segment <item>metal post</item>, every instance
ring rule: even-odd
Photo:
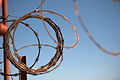
[[[19,80],[27,80],[27,75],[26,71],[20,71],[20,73]],[[21,59],[19,60],[25,64],[26,64],[26,56],[20,56],[19,58]]]
[[[7,1],[8,0],[2,0],[2,11],[3,21],[7,20],[8,14],[8,5],[6,4],[8,4]],[[5,54],[5,50],[4,52],[4,72],[5,74],[9,74],[10,72],[10,63]],[[10,76],[8,76],[4,75],[4,80],[10,80]],[[8,23],[6,22],[4,22],[5,26],[8,27]],[[3,36],[3,41],[4,39],[4,34]]]
[[[2,11],[3,21],[6,21],[8,16],[8,1],[6,0],[2,0]],[[3,23],[8,27],[8,23],[6,22]]]

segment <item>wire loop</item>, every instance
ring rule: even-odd
[[[57,13],[53,11],[47,10],[41,10],[37,9],[32,12],[30,13],[37,13],[46,12],[59,16],[64,20],[69,23],[75,33],[75,40],[76,40],[74,44],[71,46],[66,46],[61,44],[54,39],[45,25],[44,26],[46,30],[46,31],[52,40],[58,45],[62,46],[63,48],[67,48],[68,49],[76,47],[78,43],[79,39],[78,33],[75,27],[76,26],[72,26],[74,25],[64,16],[62,16],[62,15]]]
[[[6,34],[4,39],[4,43],[3,46],[4,44],[4,49],[6,53],[7,57],[11,62],[14,66],[15,66],[20,70],[25,71],[29,74],[33,74],[34,75],[47,73],[53,70],[58,67],[61,63],[63,59],[64,58],[61,58],[61,59],[60,63],[56,66],[55,65],[58,61],[60,57],[62,57],[63,52],[63,47],[62,47],[59,45],[57,45],[56,49],[55,47],[56,51],[56,52],[54,56],[50,61],[49,63],[40,67],[36,69],[31,68],[27,67],[24,63],[20,62],[15,59],[13,54],[12,54],[10,50],[10,44],[9,46],[10,40],[9,42],[10,38],[11,32],[18,27],[18,24],[22,22],[22,21],[27,19],[30,18],[35,18],[39,19],[43,18],[44,20],[45,21],[52,27],[56,34],[56,36],[58,43],[61,43],[59,44],[64,45],[64,41],[62,35],[62,34],[59,28],[50,18],[46,18],[42,16],[38,15],[34,15],[31,13],[29,13],[15,20],[9,28]],[[15,52],[14,54],[17,54],[18,50],[13,51]],[[50,70],[49,70],[53,65],[54,67],[54,68]],[[39,46],[41,46],[41,44],[36,44]],[[19,50],[23,48],[26,48],[24,47],[20,48]],[[48,44],[47,46],[49,46]],[[27,45],[26,47],[28,47]],[[18,56],[19,58],[19,55]]]
[[[80,14],[80,10],[79,12],[76,0],[74,0],[74,7],[76,15],[77,16],[79,21],[81,25],[81,26],[89,38],[101,51],[110,55],[111,55],[115,56],[120,55],[120,52],[113,52],[109,51],[104,48],[96,41],[87,28]]]

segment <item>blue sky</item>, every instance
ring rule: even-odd
[[[45,4],[44,5],[44,9],[51,10],[61,14],[67,17],[71,22],[76,27],[79,34],[79,42],[77,46],[77,47],[70,49],[64,49],[64,59],[61,66],[55,70],[47,74],[36,76],[28,75],[28,80],[74,80],[120,80],[120,75],[119,77],[120,72],[119,67],[120,69],[120,56],[113,56],[106,54],[102,52],[92,43],[83,30],[75,14],[73,6],[73,0],[46,0]],[[91,33],[95,39],[96,40],[106,49],[110,51],[116,52],[120,51],[120,36],[119,38],[120,30],[120,2],[114,2],[111,0],[79,0],[78,3],[78,7],[79,9],[84,22]],[[20,17],[32,11],[37,7],[39,6],[40,2],[40,0],[8,0],[9,11],[9,15],[16,16]],[[65,45],[71,46],[74,42],[74,33],[71,29],[69,24],[68,24],[63,20],[59,17],[54,15],[48,14],[46,14],[47,16],[48,17],[55,21],[55,23],[59,26],[60,26],[62,32],[65,40]],[[34,43],[36,43],[36,40],[34,36],[30,30],[26,28],[21,25],[18,26],[20,26],[17,31],[15,37],[17,48],[18,48],[22,46]],[[50,38],[45,31],[43,26],[39,21],[35,19],[28,20],[28,21],[35,30],[39,33],[39,38],[40,36],[41,43],[47,43],[51,44],[55,46],[55,44]],[[42,57],[41,55],[40,62],[34,67],[38,67],[42,64],[46,64],[54,54],[55,50],[51,48],[42,47],[41,52]],[[37,54],[37,50],[36,47],[29,47],[31,48],[22,49],[24,50],[20,51],[20,55],[24,55],[27,56],[27,62],[28,66],[31,65],[35,58]],[[18,70],[11,65],[11,72],[15,73]],[[2,54],[2,50],[0,50],[0,60],[2,60],[3,59]],[[0,35],[0,45],[2,45],[2,38]],[[13,76],[14,80],[18,80],[18,77],[14,77]],[[52,35],[54,36],[53,31],[50,29]],[[14,19],[14,17],[9,17],[9,19]],[[1,69],[4,66],[0,64]],[[4,79],[3,78],[2,75],[0,78]]]

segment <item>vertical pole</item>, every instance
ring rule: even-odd
[[[3,21],[6,21],[8,16],[8,1],[6,0],[2,0],[2,11]],[[8,27],[8,23],[6,22],[3,23]]]
[[[3,20],[3,21],[7,20],[8,14],[8,7],[7,3],[8,5],[7,0],[2,0],[2,16],[4,17]],[[9,74],[10,72],[10,63],[5,54],[5,50],[4,52],[4,72],[5,74]],[[4,80],[10,80],[10,76],[8,76],[4,75]],[[5,26],[8,27],[8,23],[6,22],[4,22]],[[4,34],[3,36],[3,41],[4,39]]]
[[[20,71],[20,73],[19,80],[27,80],[27,75],[26,71]],[[19,59],[20,57],[20,62],[22,62],[22,63],[26,64],[26,56],[20,56]]]

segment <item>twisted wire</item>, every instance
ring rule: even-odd
[[[71,46],[66,46],[61,44],[54,39],[46,26],[45,22],[44,21],[42,17],[41,20],[42,18],[42,22],[46,31],[50,37],[56,44],[68,49],[71,48],[77,47],[76,46],[77,44],[79,39],[77,31],[75,27],[76,26],[73,26],[71,22],[64,16],[62,16],[62,15],[52,11],[47,10],[43,10],[43,5],[45,1],[46,0],[41,0],[41,3],[38,8],[39,8],[41,9],[36,9],[31,13],[34,13],[34,11],[40,13],[41,16],[44,16],[43,12],[48,12],[52,14],[57,15],[63,18],[63,20],[67,21],[70,25],[74,31],[75,33],[76,39],[74,40],[76,40],[74,44]]]
[[[79,39],[77,31],[75,27],[76,26],[73,26],[71,22],[64,16],[62,16],[62,15],[52,11],[48,10],[42,10],[43,2],[44,4],[45,0],[41,0],[41,2],[40,7],[39,5],[40,10],[38,9],[34,10],[34,11],[27,14],[21,17],[16,17],[17,19],[2,21],[0,21],[1,23],[6,22],[13,22],[9,28],[6,34],[5,35],[4,41],[3,43],[3,47],[5,51],[7,57],[15,67],[17,67],[19,70],[26,71],[28,74],[37,75],[48,73],[52,71],[58,67],[59,67],[62,62],[63,58],[63,48],[71,48],[76,47],[77,44]],[[63,20],[64,20],[69,23],[75,33],[75,37],[76,39],[75,43],[71,46],[65,46],[64,44],[64,40],[61,32],[59,27],[49,18],[46,18],[43,14],[43,12],[47,12],[52,14],[57,15],[63,18]],[[18,49],[17,49],[15,44],[14,43],[15,34],[17,27],[18,29],[18,24],[19,24],[21,23],[30,29],[34,34],[37,39],[38,44],[34,44],[28,45],[21,47]],[[37,32],[31,27],[29,27],[31,26],[23,21],[30,18],[34,18],[41,19],[43,23],[44,27],[46,31],[50,37],[57,45],[56,47],[46,44],[40,44],[40,42]],[[18,53],[20,50],[31,46],[38,46],[38,54],[34,62],[31,66],[32,67],[27,67],[24,63],[20,62],[19,61],[19,53]],[[56,52],[53,58],[45,65],[38,67],[40,68],[33,69],[33,66],[38,62],[40,55],[40,50],[41,46],[45,46],[54,48],[55,50],[56,48]],[[46,22],[51,26],[54,31],[56,35],[57,40],[56,41],[50,33],[45,23]],[[21,73],[9,74],[4,74],[2,71],[0,74],[10,76],[16,76],[20,74]],[[13,53],[10,51],[11,46],[10,45],[10,38],[12,42],[11,42],[13,50],[14,50]],[[35,15],[31,13],[40,13],[40,15]],[[14,56],[17,57],[18,61],[14,58]],[[8,17],[14,17],[9,15]],[[13,31],[13,35],[12,33]],[[57,63],[58,61],[58,65]]]
[[[58,45],[62,46],[63,48],[67,48],[67,49],[76,47],[78,43],[79,39],[78,33],[74,25],[64,16],[62,16],[62,15],[57,13],[53,11],[47,10],[41,10],[37,9],[32,12],[30,13],[35,13],[46,12],[59,16],[64,20],[69,23],[71,27],[75,33],[75,41],[76,39],[75,43],[72,44],[72,46],[66,46],[61,44],[54,39],[45,25],[44,26],[46,30],[46,31],[52,40]]]
[[[12,63],[13,64],[19,69],[23,71],[25,71],[30,74],[34,74],[33,75],[40,73],[38,74],[42,74],[47,73],[53,70],[59,66],[61,64],[59,64],[52,69],[48,71],[48,69],[49,69],[56,64],[56,63],[62,55],[63,47],[62,47],[58,45],[56,48],[56,52],[55,56],[51,59],[49,63],[36,69],[34,69],[27,67],[24,63],[20,62],[18,62],[14,59],[13,55],[10,50],[9,42],[10,34],[12,31],[13,30],[18,27],[17,26],[17,25],[24,20],[30,18],[36,18],[41,19],[42,16],[46,22],[52,27],[56,34],[57,39],[59,43],[63,45],[64,43],[63,36],[62,38],[62,33],[61,33],[59,28],[58,27],[51,19],[43,17],[44,16],[37,15],[33,15],[30,13],[26,14],[26,15],[15,20],[11,26],[9,28],[5,36],[4,44],[4,48],[6,52],[6,54],[8,58]],[[41,46],[41,44],[37,44],[37,45]],[[61,59],[60,63],[61,63],[63,59]],[[16,53],[17,51],[17,50],[14,51],[16,51],[15,54],[18,54]]]

